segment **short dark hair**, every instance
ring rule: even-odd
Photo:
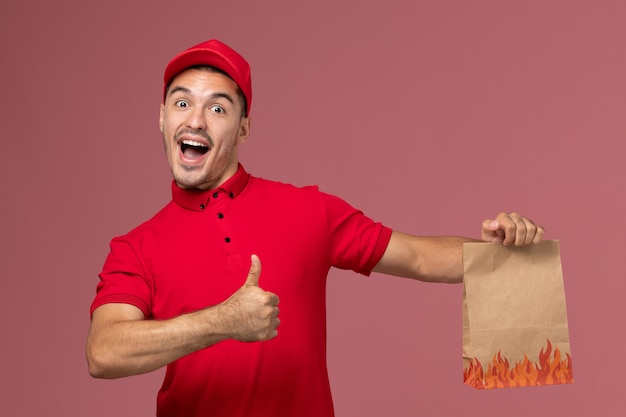
[[[218,73],[224,75],[230,79],[234,81],[230,75],[224,71],[216,67],[207,65],[196,65],[187,68],[184,70],[193,69],[201,70],[214,73]],[[247,101],[240,87],[235,83],[237,86],[237,94],[242,105],[241,112],[241,117],[243,118],[247,116],[247,111],[246,113],[247,105]],[[165,89],[165,97],[168,94],[171,84],[175,77],[174,76],[167,85]]]

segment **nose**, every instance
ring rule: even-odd
[[[196,130],[205,130],[207,126],[202,107],[194,107],[189,113],[186,123],[187,127]]]

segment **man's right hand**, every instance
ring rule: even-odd
[[[281,322],[278,317],[279,311],[278,305],[279,301],[278,296],[259,287],[259,279],[261,272],[261,264],[257,255],[252,255],[250,269],[245,282],[232,296],[218,306],[219,312],[219,318],[232,334],[231,338],[245,342],[265,341],[275,338],[278,333],[277,328]]]

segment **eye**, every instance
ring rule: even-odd
[[[210,107],[210,111],[218,114],[222,114],[226,111],[225,110],[222,106],[218,105],[214,105]]]
[[[184,108],[188,107],[188,102],[184,100],[177,100],[174,104],[175,106],[180,108]]]

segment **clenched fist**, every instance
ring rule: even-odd
[[[231,338],[245,342],[265,341],[275,338],[278,333],[277,328],[281,322],[278,317],[279,311],[278,305],[279,301],[278,296],[259,287],[259,279],[261,272],[261,264],[259,258],[255,255],[251,255],[251,266],[245,282],[232,296],[218,306],[220,318],[229,330]]]
[[[515,212],[509,213],[502,212],[497,216],[495,220],[485,220],[482,225],[482,232],[481,234],[482,240],[490,242],[500,242],[505,245],[510,245],[521,246],[535,244],[542,240],[544,233],[544,228],[536,225],[533,221]]]

